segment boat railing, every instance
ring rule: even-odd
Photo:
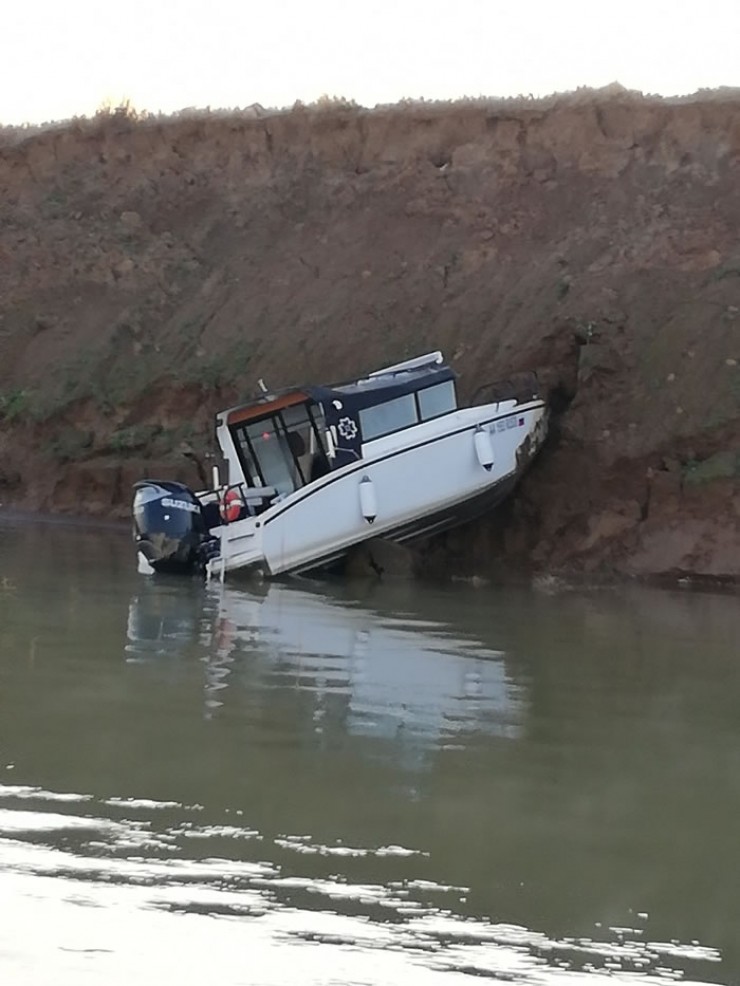
[[[539,385],[537,374],[531,370],[516,374],[504,379],[484,383],[475,390],[470,401],[471,406],[514,400],[518,403],[524,403],[540,398]]]
[[[256,516],[268,508],[275,501],[279,491],[273,486],[249,486],[242,481],[233,484],[223,485],[210,490],[200,491],[197,495],[206,517],[208,528],[230,524],[249,516]]]
[[[231,500],[239,509],[238,515],[230,519],[225,511],[221,511],[225,523],[243,519],[247,516],[255,516],[261,513],[269,507],[280,494],[275,486],[250,486],[243,482],[239,482],[231,485],[223,490],[222,502],[225,503],[230,499],[229,495],[232,494]]]
[[[436,351],[419,357],[409,359],[404,361],[381,369],[368,374],[368,379],[421,368],[428,365],[442,364],[443,360],[443,356],[440,351]]]
[[[357,450],[349,447],[339,446],[335,446],[336,452],[342,452],[352,456],[357,460],[361,460],[362,456]]]

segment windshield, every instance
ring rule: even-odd
[[[329,471],[329,464],[321,439],[321,431],[324,427],[323,416],[318,407],[302,404],[284,409],[279,413],[233,427],[233,433],[249,484],[255,486],[263,485],[275,488],[278,494],[285,496]]]

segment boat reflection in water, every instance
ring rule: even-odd
[[[502,651],[496,650],[457,627],[414,611],[406,614],[388,587],[378,587],[370,605],[327,593],[327,586],[271,584],[251,589],[229,586],[205,586],[176,580],[144,583],[130,602],[126,652],[129,662],[166,658],[179,662],[196,653],[205,666],[204,700],[207,716],[215,715],[222,706],[240,701],[238,689],[289,689],[309,697],[310,719],[317,735],[336,727],[354,735],[398,740],[410,748],[455,745],[455,737],[472,730],[509,738],[517,735],[521,704],[521,689],[508,679]]]

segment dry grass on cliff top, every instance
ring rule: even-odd
[[[374,107],[365,107],[348,98],[324,95],[309,105],[297,100],[291,107],[279,108],[253,103],[247,106],[221,109],[188,107],[170,114],[137,109],[127,98],[117,105],[109,104],[100,107],[92,117],[76,116],[66,120],[48,121],[40,124],[0,125],[0,147],[13,145],[48,131],[59,130],[100,131],[112,126],[144,127],[178,122],[184,119],[210,119],[251,120],[290,115],[321,115],[339,113],[372,114],[441,114],[472,109],[545,112],[557,108],[615,101],[668,106],[695,103],[720,102],[740,102],[740,87],[722,87],[714,89],[700,89],[691,94],[667,97],[628,89],[616,82],[602,88],[580,87],[574,91],[558,92],[539,97],[528,94],[506,97],[482,96],[445,100],[432,100],[405,98],[394,104],[379,104]]]

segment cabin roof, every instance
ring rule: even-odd
[[[291,390],[279,395],[266,395],[262,398],[247,404],[238,405],[219,415],[220,420],[225,418],[229,425],[237,424],[254,419],[259,419],[265,416],[295,405],[303,403],[308,400],[310,395],[307,389],[302,390]]]
[[[455,372],[442,362],[441,354],[437,353],[381,370],[362,378],[337,384],[299,387],[262,395],[257,399],[231,407],[218,415],[218,423],[231,425],[254,419],[258,419],[310,399],[325,405],[341,406],[351,410],[360,410],[422,389],[455,378]]]
[[[339,401],[348,408],[361,409],[412,393],[435,384],[454,379],[456,374],[447,366],[443,364],[387,373],[382,373],[344,384],[306,388],[313,398],[323,403]]]

